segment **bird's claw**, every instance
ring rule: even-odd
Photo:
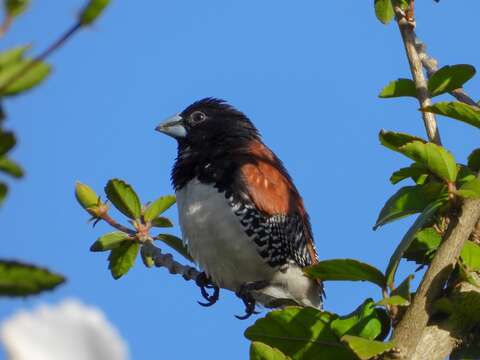
[[[258,314],[261,312],[255,311],[256,302],[254,298],[251,293],[252,290],[259,290],[267,286],[267,283],[263,281],[256,282],[244,284],[236,294],[243,302],[245,306],[245,315],[240,316],[236,315],[234,316],[240,320],[244,320],[248,318],[253,314]]]
[[[210,279],[206,275],[203,271],[198,277],[197,275],[196,282],[197,286],[199,286],[202,296],[207,302],[203,302],[197,301],[201,306],[207,307],[211,306],[217,302],[219,298],[219,287],[212,283]],[[213,289],[213,293],[210,295],[206,289]]]
[[[244,295],[242,298],[238,293],[237,296],[239,296],[243,302],[245,306],[245,315],[239,316],[240,315],[235,315],[236,319],[244,320],[248,318],[253,314],[257,314],[260,312],[255,311],[255,307],[256,303],[254,298],[251,295],[249,296]]]

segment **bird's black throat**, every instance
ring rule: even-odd
[[[195,178],[204,183],[212,184],[222,190],[229,190],[237,177],[240,167],[248,161],[248,148],[252,141],[261,141],[259,133],[247,116],[222,100],[211,98],[206,98],[195,103],[186,108],[180,115],[184,119],[188,119],[194,113],[200,111],[206,115],[207,120],[200,124],[192,126],[186,120],[187,137],[178,139],[178,149],[176,162],[173,168],[171,177],[173,185],[176,190],[180,189]]]

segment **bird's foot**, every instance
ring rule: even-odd
[[[235,317],[241,320],[244,320],[248,318],[253,314],[257,314],[260,312],[255,311],[256,301],[251,292],[251,291],[258,290],[265,288],[268,284],[264,281],[259,281],[243,284],[240,289],[236,294],[243,302],[245,306],[245,315],[241,316],[235,315]]]
[[[197,276],[196,281],[197,286],[199,286],[203,298],[207,301],[206,303],[198,301],[201,306],[207,307],[211,306],[217,302],[219,298],[219,288],[217,285],[213,284],[210,278],[208,278],[204,271]],[[207,289],[213,289],[213,293],[210,295]]]

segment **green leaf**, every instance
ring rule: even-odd
[[[23,45],[25,46],[20,46],[12,48],[8,50],[0,52],[0,70],[4,70],[2,69],[7,66],[17,62],[21,60],[25,54],[31,47],[30,45]]]
[[[468,166],[472,171],[479,172],[480,170],[480,148],[473,150],[471,154],[469,155],[468,160]]]
[[[117,248],[125,241],[129,240],[130,242],[132,239],[126,233],[118,231],[108,233],[100,237],[94,242],[90,248],[90,251],[95,252],[110,250]]]
[[[295,360],[313,360],[324,359],[351,360],[355,359],[350,351],[339,341],[337,335],[329,328],[329,316],[325,316],[325,314],[314,308],[308,308],[288,307],[282,310],[275,310],[270,312],[263,318],[259,319],[250,327],[245,331],[245,335],[249,340],[261,342],[278,349],[283,353]]]
[[[0,157],[0,171],[2,171],[16,178],[22,178],[24,174],[22,169],[18,164],[11,160],[5,157]]]
[[[138,254],[139,246],[138,242],[126,242],[122,244],[118,247],[112,250],[108,258],[109,262],[109,268],[114,279],[118,279],[128,272],[133,265]]]
[[[142,260],[144,264],[147,268],[149,268],[153,267],[155,263],[153,258],[151,254],[146,250],[145,246],[142,246],[140,250]]]
[[[458,170],[457,180],[456,182],[457,188],[462,186],[467,183],[477,178],[476,174],[470,168],[466,166],[461,164],[457,164]]]
[[[29,0],[4,0],[4,5],[5,11],[9,17],[16,17],[22,14],[27,8],[30,2]]]
[[[466,282],[470,284],[479,288],[480,288],[480,282],[478,278],[478,274],[479,273],[470,271],[463,263],[462,261],[461,261],[457,263],[458,273],[458,280],[461,282]]]
[[[420,110],[427,112],[430,112],[456,119],[476,127],[480,129],[480,109],[460,102],[441,102],[428,106]]]
[[[91,25],[103,12],[110,2],[110,0],[90,0],[83,10],[80,15],[79,22],[83,26]]]
[[[105,189],[106,196],[118,210],[131,219],[135,219],[140,218],[141,214],[141,204],[139,199],[136,193],[131,186],[122,180],[118,179],[113,179],[107,182]]]
[[[177,201],[174,195],[169,195],[167,196],[163,196],[154,201],[153,203],[149,204],[145,211],[144,216],[145,221],[152,221],[169,208]]]
[[[399,263],[405,252],[409,247],[418,231],[434,216],[438,209],[442,206],[448,201],[448,197],[446,196],[436,200],[432,203],[428,205],[418,217],[414,223],[407,232],[402,239],[391,258],[387,267],[386,274],[387,283],[390,288],[393,288],[394,282],[395,273],[398,267]]]
[[[374,5],[375,10],[375,14],[378,20],[384,24],[387,24],[393,19],[394,15],[394,11],[391,2],[391,0],[375,0]]]
[[[406,306],[409,306],[411,301],[410,284],[411,280],[415,277],[413,275],[409,275],[399,286],[392,291],[389,297],[382,300],[377,304],[382,305]]]
[[[173,227],[173,223],[168,218],[160,216],[152,220],[151,225],[155,227]]]
[[[51,72],[51,65],[41,62],[36,63],[31,69],[5,88],[3,88],[14,77],[26,68],[34,60],[26,59],[11,64],[7,66],[0,71],[0,88],[3,89],[0,95],[3,96],[13,96],[31,89],[40,84],[48,77]]]
[[[189,254],[187,246],[185,246],[184,242],[179,238],[175,236],[167,234],[159,234],[154,238],[162,241],[187,259],[192,262],[194,262],[194,261],[190,254]]]
[[[78,181],[76,182],[75,191],[75,196],[79,204],[85,209],[92,208],[90,207],[97,206],[99,203],[99,196],[96,194],[94,190],[89,187],[89,186]]]
[[[410,261],[414,261],[418,264],[426,264],[430,263],[432,259],[435,252],[439,246],[442,240],[441,236],[433,227],[429,227],[423,229],[417,233],[414,240],[407,249],[404,254],[404,258]]]
[[[467,268],[467,270],[472,271],[480,271],[480,246],[475,243],[471,241],[466,241],[461,253],[460,257],[463,263]]]
[[[415,141],[420,141],[425,143],[426,141],[418,137],[409,134],[389,131],[381,130],[379,134],[379,139],[382,145],[394,151],[400,152],[400,148],[408,143]]]
[[[462,185],[456,192],[457,195],[463,198],[479,198],[480,196],[480,179],[476,178]]]
[[[426,207],[436,199],[447,194],[446,186],[436,182],[431,182],[424,185],[407,186],[399,189],[384,205],[373,228],[375,230],[379,227],[391,222],[413,214],[422,212]]]
[[[417,162],[423,165],[435,174],[441,178],[451,182],[455,182],[457,175],[457,165],[455,159],[451,153],[444,148],[433,143],[424,143],[420,141],[414,141],[404,145],[400,148],[400,152]]]
[[[382,332],[383,323],[382,319],[389,316],[384,314],[384,310],[376,307],[375,302],[371,299],[367,299],[363,304],[358,307],[355,311],[350,314],[333,320],[330,325],[331,329],[335,332],[338,337],[348,334],[349,335],[355,335],[370,339],[375,339],[384,332],[388,333],[389,329],[389,323],[386,330]]]
[[[1,206],[6,197],[8,190],[7,184],[0,182],[0,204]]]
[[[376,284],[382,288],[385,288],[386,283],[384,275],[376,268],[368,264],[352,259],[335,259],[333,260],[327,260],[321,261],[304,269],[304,271],[308,276],[326,281],[327,280],[368,281]]]
[[[466,64],[460,64],[451,66],[448,65],[441,68],[432,75],[428,82],[428,89],[432,97],[458,89],[463,87],[463,85],[475,75],[476,71],[474,67],[470,65]]]
[[[385,87],[384,87],[379,95],[380,98],[409,97],[413,97],[416,98],[417,94],[415,84],[412,80],[408,79],[401,78],[391,82]]]
[[[15,146],[16,142],[15,135],[11,132],[0,132],[0,156],[4,155],[8,152]]]
[[[425,179],[428,174],[428,169],[422,164],[414,163],[408,167],[402,168],[394,172],[390,178],[390,182],[393,184],[396,184],[401,181],[410,178],[417,183],[421,178]]]
[[[383,342],[370,340],[355,336],[346,335],[342,337],[342,341],[346,343],[355,354],[362,360],[367,360],[391,350],[395,347],[393,342]]]
[[[377,302],[378,305],[387,306],[408,306],[409,304],[409,302],[405,300],[406,299],[402,297],[397,295],[392,295],[390,296],[385,298]]]
[[[65,282],[65,278],[58,274],[52,272],[47,269],[32,265],[14,261],[0,260],[0,296],[24,296],[37,294],[44,291],[53,289],[59,285]]]
[[[412,260],[419,264],[428,264],[432,259],[442,240],[441,235],[432,227],[423,229],[417,233],[416,237],[404,255],[407,260]],[[480,271],[480,247],[476,244],[470,241],[467,241],[462,250],[460,257],[463,263],[472,271]]]
[[[275,348],[271,347],[264,343],[255,341],[251,343],[250,352],[250,360],[286,360],[291,359],[285,355],[279,350]]]

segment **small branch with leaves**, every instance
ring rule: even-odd
[[[419,151],[429,158],[427,162],[419,161],[418,153],[414,156],[403,151],[403,140],[410,135],[402,134],[401,138],[383,139],[382,144],[412,158],[416,162],[409,167],[400,170],[392,175],[392,184],[410,176],[418,185],[413,188],[402,188],[387,202],[386,207],[395,203],[402,206],[395,210],[405,214],[419,206],[424,210],[413,226],[407,233],[416,238],[413,242],[404,237],[397,251],[405,250],[403,256],[428,268],[409,306],[394,329],[393,340],[401,358],[410,359],[442,359],[450,354],[454,346],[459,347],[459,341],[445,341],[445,332],[437,327],[429,326],[433,314],[438,313],[437,303],[450,298],[456,288],[467,282],[480,286],[473,276],[480,271],[480,248],[472,235],[480,217],[480,181],[477,175],[480,169],[480,149],[473,150],[466,165],[456,163],[452,155],[441,146],[435,114],[443,115],[480,128],[480,109],[475,101],[462,90],[463,85],[475,75],[475,67],[465,64],[446,66],[438,69],[437,61],[427,55],[425,45],[418,40],[415,33],[414,2],[410,0],[377,0],[375,4],[382,3],[383,7],[376,6],[377,15],[385,24],[395,16],[403,40],[413,79],[397,79],[382,90],[380,97],[387,98],[411,95],[419,101],[429,140],[434,143],[425,143],[430,148]],[[448,323],[443,327],[452,330],[450,337],[456,338],[472,330],[472,322],[456,323],[454,327],[449,327],[452,316],[450,312]],[[448,92],[460,102],[443,102],[432,104],[431,98]],[[439,192],[432,188],[441,179],[445,188]],[[439,346],[425,346],[424,336],[428,337],[428,343]],[[431,219],[425,219],[425,213],[429,209]],[[428,174],[422,172],[422,168],[428,168]],[[431,207],[442,202],[433,211]],[[424,73],[425,68],[428,80]]]
[[[414,29],[415,28],[414,9],[414,2],[410,0],[410,4],[406,8],[399,3],[394,5],[394,10],[397,22],[403,41],[415,87],[417,95],[417,98],[421,108],[424,108],[431,105],[431,100],[427,85],[427,81],[424,75],[422,63],[420,58],[416,50],[416,46],[415,41],[416,37]],[[428,137],[429,140],[441,146],[441,140],[434,114],[426,112],[422,112],[422,116]]]
[[[78,182],[75,189],[75,195],[80,205],[92,216],[90,220],[95,225],[102,220],[117,230],[100,236],[91,246],[90,250],[94,252],[110,251],[108,259],[110,272],[114,278],[118,279],[127,273],[133,266],[139,252],[145,266],[149,268],[153,266],[166,268],[171,274],[180,275],[186,280],[193,280],[200,288],[207,306],[212,304],[218,300],[219,289],[208,281],[204,273],[200,272],[194,267],[181,264],[173,259],[171,254],[164,254],[159,248],[154,245],[154,241],[159,240],[170,247],[189,261],[193,262],[183,241],[174,235],[162,233],[151,235],[152,230],[156,228],[168,228],[174,226],[168,218],[160,216],[175,203],[175,195],[162,196],[152,202],[142,206],[137,194],[131,186],[122,180],[112,178],[105,187],[105,191],[107,198],[119,212],[127,217],[131,227],[127,227],[114,219],[109,213],[110,209],[108,202],[102,202],[101,198],[88,186]],[[213,293],[209,294],[207,289],[213,289]]]
[[[64,33],[41,53],[33,59],[23,57],[26,51],[30,49],[30,45],[13,49],[0,54],[0,97],[15,95],[36,86],[46,79],[50,73],[51,67],[44,62],[48,57],[61,47],[81,29],[91,25],[103,12],[110,2],[110,0],[90,0],[81,12],[76,22]],[[6,32],[10,27],[15,18],[24,12],[27,8],[29,4],[29,0],[5,0],[4,5],[6,14],[3,23],[0,27],[0,36],[4,36]]]

